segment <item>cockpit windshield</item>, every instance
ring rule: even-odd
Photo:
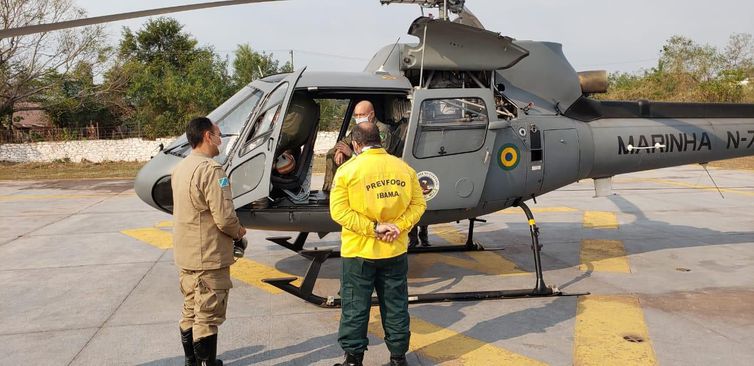
[[[221,132],[222,143],[220,147],[220,153],[215,159],[218,163],[223,164],[226,160],[229,153],[250,116],[265,94],[260,90],[247,86],[233,96],[209,114],[207,117],[217,124]],[[169,149],[169,153],[184,157],[190,153],[191,149],[187,142],[185,134],[176,140]]]

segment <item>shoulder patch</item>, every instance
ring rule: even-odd
[[[218,180],[219,186],[222,188],[228,187],[229,185],[229,181],[227,177],[223,177]]]

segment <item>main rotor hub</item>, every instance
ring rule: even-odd
[[[441,16],[443,20],[448,20],[448,13],[451,12],[455,14],[460,14],[464,9],[465,0],[380,0],[381,5],[398,4],[407,4],[418,5],[424,8],[439,8]]]

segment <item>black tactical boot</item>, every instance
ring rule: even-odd
[[[333,366],[360,366],[364,365],[362,363],[364,355],[363,353],[357,354],[351,354],[347,352],[346,351],[344,360],[342,363],[338,363]]]
[[[426,247],[427,247],[431,246],[428,239],[428,226],[424,225],[426,226],[418,226],[418,235],[421,246]]]
[[[223,364],[221,360],[216,360],[217,344],[217,334],[200,339],[199,341],[193,343],[193,347],[197,362],[197,366],[222,366]]]
[[[185,366],[196,366],[196,358],[194,353],[193,342],[193,335],[192,328],[187,329],[189,330],[183,331],[181,329],[181,339],[185,356]]]
[[[408,235],[409,239],[409,243],[408,248],[413,248],[419,245],[418,230],[417,226],[415,226],[409,231]]]
[[[405,355],[395,356],[391,355],[390,360],[390,366],[408,366],[407,361]]]

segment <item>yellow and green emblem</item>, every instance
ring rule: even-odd
[[[499,149],[498,156],[498,165],[504,170],[511,170],[517,167],[520,161],[520,151],[515,145],[511,144],[505,144]]]

